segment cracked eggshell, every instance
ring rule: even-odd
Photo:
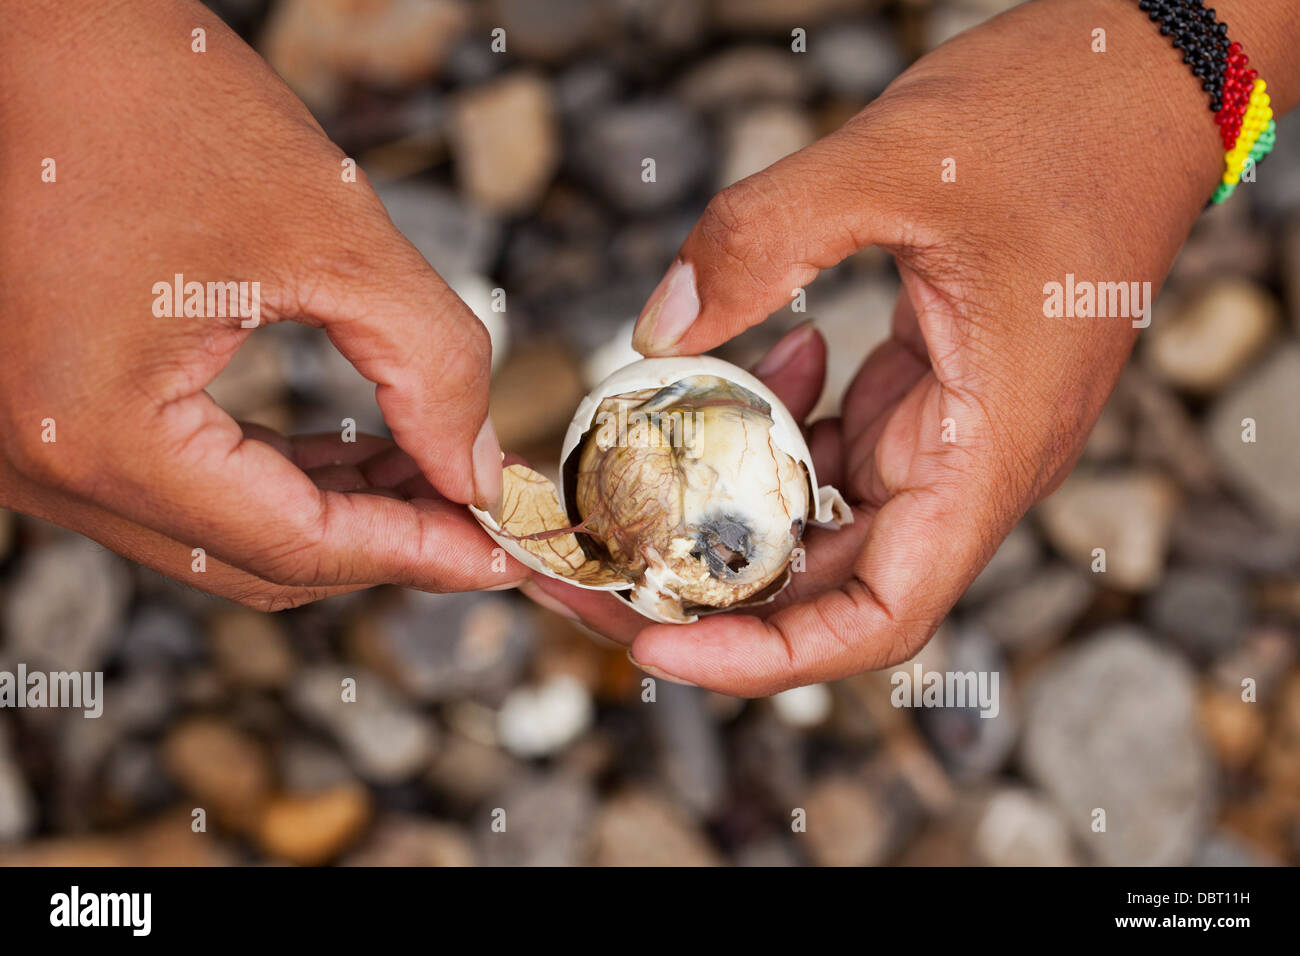
[[[634,582],[597,561],[587,558],[574,532],[550,532],[573,525],[563,486],[557,488],[550,481],[518,464],[505,470],[515,472],[506,488],[516,496],[505,502],[505,513],[515,515],[525,509],[525,517],[515,521],[524,535],[547,531],[541,539],[524,541],[520,534],[507,533],[489,513],[472,507],[471,512],[499,545],[524,565],[540,573],[584,589],[626,592],[630,605],[647,618],[664,623],[689,623],[699,618],[684,613],[672,592],[671,571],[649,568],[642,581]],[[574,414],[562,447],[561,471],[591,430],[601,404],[607,398],[648,389],[659,389],[696,375],[716,376],[754,393],[769,406],[772,424],[768,435],[775,446],[805,467],[811,494],[809,523],[835,528],[853,522],[852,512],[836,489],[818,486],[813,459],[797,422],[776,395],[754,375],[722,360],[704,355],[645,359],[616,371],[588,394]],[[781,580],[763,592],[764,597],[735,603],[729,609],[770,601],[790,581],[788,568]]]

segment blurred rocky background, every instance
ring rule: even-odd
[[[62,710],[0,711],[0,861],[12,863],[677,864],[1283,864],[1300,858],[1300,126],[1291,116],[1258,180],[1200,221],[1077,470],[1062,489],[1021,523],[921,657],[926,670],[995,670],[1002,676],[1000,714],[892,708],[887,672],[749,702],[658,682],[656,702],[642,702],[642,676],[623,656],[512,593],[433,595],[382,588],[271,616],[240,609],[151,574],[60,528],[0,511],[0,666],[104,671],[106,706],[98,721]],[[1003,0],[495,0],[213,0],[214,9],[265,55],[375,183],[397,224],[492,328],[497,347],[493,413],[504,445],[538,463],[555,461],[562,429],[586,386],[629,359],[628,326],[711,193],[837,127],[926,49],[1011,4]],[[232,413],[288,431],[337,430],[343,416],[382,430],[371,390],[315,331],[287,324],[258,331],[211,390]],[[868,250],[821,277],[808,291],[808,309],[832,344],[829,410],[860,359],[884,334],[897,282],[886,256]],[[745,364],[802,316],[783,314],[729,346],[726,356]],[[357,703],[340,703],[343,678],[357,680]],[[191,808],[206,808],[207,832],[191,832]],[[1240,441],[1242,418],[1257,420],[1257,443]],[[807,30],[807,53],[791,52],[792,28]],[[1107,549],[1107,573],[1090,571],[1094,547]],[[656,183],[639,178],[645,156],[657,158]],[[807,832],[791,832],[795,808],[806,811]],[[507,832],[492,832],[495,809],[507,810]],[[490,49],[496,27],[505,29],[506,53]],[[1107,811],[1106,833],[1091,829],[1097,807]],[[507,292],[505,313],[491,311],[496,288]],[[1257,701],[1242,701],[1243,679],[1256,683]]]

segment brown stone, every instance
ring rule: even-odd
[[[350,847],[362,833],[371,816],[371,797],[367,790],[357,785],[343,784],[318,793],[308,794],[286,794],[275,797],[265,807],[257,831],[257,842],[268,855],[299,865],[314,866],[328,862]]]
[[[169,773],[185,791],[222,823],[235,829],[247,829],[272,789],[273,775],[269,758],[260,741],[221,719],[201,717],[187,720],[172,729],[163,743],[163,761]]]
[[[284,686],[293,674],[295,663],[294,655],[278,619],[272,615],[241,609],[222,612],[213,617],[209,626],[209,642],[216,662],[223,675],[234,684],[260,689],[276,689]]]

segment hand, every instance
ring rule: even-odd
[[[1044,286],[1075,277],[1096,282],[1151,282],[1153,295],[1223,170],[1218,138],[1199,84],[1135,4],[1118,0],[1049,0],[1017,8],[924,57],[843,129],[715,196],[641,317],[634,342],[645,355],[692,354],[712,348],[782,307],[821,270],[872,243],[893,253],[903,283],[889,339],[871,353],[843,397],[841,419],[814,424],[809,436],[820,481],[838,486],[854,506],[856,523],[837,533],[812,531],[807,540],[807,567],[763,614],[719,614],[685,626],[650,625],[613,598],[539,578],[538,585],[598,629],[631,646],[632,658],[651,674],[748,697],[895,664],[916,654],[1024,511],[1059,484],[1076,459],[1136,337],[1133,318],[1047,318]],[[791,332],[756,370],[799,417],[808,414],[821,387],[825,345],[805,327]],[[1296,70],[1282,54],[1288,41],[1241,3],[1219,3],[1220,10],[1268,79],[1278,114],[1295,101]],[[1109,53],[1092,54],[1089,39],[1095,27],[1107,29]],[[940,179],[947,158],[955,160],[956,182]]]
[[[8,360],[0,389],[0,502],[59,523],[189,584],[265,609],[291,606],[331,593],[387,582],[434,591],[509,586],[526,577],[512,560],[493,569],[492,543],[458,502],[493,507],[500,495],[500,450],[486,413],[490,347],[485,328],[395,229],[366,181],[344,182],[341,153],[269,68],[200,4],[131,1],[99,4],[38,2],[8,6],[0,16],[0,123],[6,130],[0,200],[1,331]],[[353,444],[331,435],[290,442],[261,430],[243,430],[203,392],[251,333],[239,317],[158,317],[153,287],[179,273],[188,281],[260,282],[262,323],[291,319],[319,327],[377,389],[378,402],[398,445],[365,436]],[[191,52],[191,30],[207,31],[207,53]],[[56,182],[42,182],[42,158],[55,159]],[[191,571],[194,547],[207,553],[206,573]]]

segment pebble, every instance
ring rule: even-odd
[[[475,837],[481,859],[487,866],[568,866],[580,864],[585,857],[597,800],[589,782],[569,774],[556,773],[548,775],[520,775],[510,780],[504,788],[483,802],[475,828]],[[493,821],[498,821],[497,830],[493,829]]]
[[[805,833],[794,833],[796,844],[802,847],[812,863],[818,866],[870,866],[885,863],[892,846],[892,820],[878,793],[867,784],[854,777],[836,775],[819,780],[813,784],[804,801],[807,829]]]
[[[498,309],[497,287],[483,276],[472,274],[447,274],[442,277],[454,293],[466,304],[488,331],[492,351],[491,368],[494,372],[499,368],[509,351],[509,327],[505,311]]]
[[[372,799],[368,791],[357,785],[343,785],[312,794],[281,794],[270,800],[262,812],[257,831],[257,841],[262,850],[271,857],[302,866],[318,866],[333,860],[355,843],[369,822],[372,812]]]
[[[207,867],[235,865],[234,853],[207,832],[193,833],[189,810],[168,812],[148,822],[110,836],[64,836],[42,839],[8,854],[0,848],[0,866],[55,867]]]
[[[208,641],[218,668],[226,679],[237,686],[266,690],[284,687],[291,679],[296,666],[294,655],[277,617],[250,610],[228,610],[216,615],[208,622]]]
[[[812,124],[804,110],[781,104],[765,104],[750,109],[733,117],[726,125],[723,138],[722,161],[717,184],[719,190],[766,168],[788,155],[812,143],[816,137]]]
[[[829,288],[825,293],[815,285],[807,289],[807,314],[794,316],[799,321],[811,317],[827,342],[828,350],[826,383],[819,401],[809,417],[810,421],[839,414],[841,398],[860,368],[863,361],[873,348],[889,337],[893,311],[899,288],[893,279],[864,277]]]
[[[476,865],[477,857],[472,843],[462,829],[454,824],[401,815],[387,815],[378,820],[363,843],[345,856],[340,864],[347,866],[378,867],[468,867]]]
[[[1235,572],[1221,567],[1173,567],[1147,601],[1147,614],[1151,628],[1173,640],[1195,659],[1203,661],[1237,646],[1250,622],[1250,611],[1245,581]]]
[[[295,735],[279,743],[276,753],[276,767],[281,785],[289,792],[307,793],[325,790],[341,785],[355,782],[356,777],[349,765],[335,749],[311,737]]]
[[[278,335],[267,335],[263,328],[247,338],[219,374],[204,388],[214,401],[236,419],[242,421],[255,421],[273,428],[275,424],[263,418],[264,414],[280,407],[286,398],[285,385],[284,358]]]
[[[1192,563],[1226,565],[1254,574],[1277,575],[1300,566],[1300,532],[1259,521],[1233,502],[1218,498],[1200,497],[1187,502],[1174,521],[1171,540],[1174,554]]]
[[[833,697],[826,684],[810,684],[783,691],[771,697],[770,702],[779,719],[791,727],[804,730],[821,725],[829,718],[833,705]]]
[[[1124,370],[1116,394],[1131,406],[1136,419],[1133,441],[1133,458],[1136,464],[1166,472],[1184,487],[1196,493],[1207,494],[1217,490],[1217,467],[1194,421],[1185,408],[1170,391],[1135,365],[1130,365]]]
[[[507,216],[526,212],[538,202],[558,166],[560,155],[559,136],[551,87],[542,77],[532,73],[514,73],[458,95],[451,116],[450,134],[457,175],[462,191],[491,214]]]
[[[1196,393],[1216,393],[1242,373],[1272,338],[1280,323],[1280,307],[1268,292],[1256,284],[1235,278],[1222,278],[1185,297],[1163,310],[1158,308],[1144,343],[1142,356],[1155,374],[1172,385]]]
[[[1139,592],[1153,589],[1163,573],[1170,525],[1178,503],[1178,493],[1170,481],[1157,473],[1134,471],[1095,473],[1077,469],[1060,488],[1037,507],[1037,515],[1054,547],[1079,567],[1091,573],[1094,548],[1105,549],[1106,571],[1095,575],[1097,584],[1122,591]]]
[[[1293,528],[1300,528],[1300,483],[1297,479],[1296,451],[1300,444],[1300,343],[1291,341],[1273,350],[1261,365],[1223,394],[1210,410],[1205,426],[1207,440],[1228,481],[1263,516]],[[1254,420],[1255,442],[1242,441],[1246,418]]]
[[[791,29],[797,27],[808,29],[838,15],[857,11],[860,6],[859,0],[717,0],[713,5],[714,24],[724,29],[741,33],[770,33],[788,38]]]
[[[591,727],[595,710],[588,689],[579,681],[568,675],[557,675],[537,686],[524,685],[509,691],[498,715],[498,737],[506,750],[521,758],[533,758],[551,755],[563,750]]]
[[[412,777],[427,766],[436,746],[437,737],[433,724],[408,706],[382,677],[363,668],[351,668],[340,665],[320,664],[299,671],[290,690],[290,705],[307,721],[328,731],[338,742],[358,772],[368,780],[380,784],[394,784]],[[355,701],[345,701],[342,696],[344,678],[355,680]]]
[[[1256,183],[1245,185],[1243,192],[1250,196],[1251,205],[1266,218],[1275,218],[1300,212],[1300,125],[1292,120],[1278,122],[1275,147],[1269,157],[1258,166]]]
[[[471,23],[470,5],[459,0],[342,0],[284,0],[274,6],[262,33],[259,49],[279,75],[313,109],[329,115],[338,108],[348,78],[385,88],[412,85],[433,78],[452,44]]]
[[[1033,678],[1026,692],[1025,733],[1022,752],[1025,772],[1049,795],[1088,854],[1104,865],[1180,865],[1189,861],[1208,823],[1214,791],[1213,767],[1201,739],[1196,714],[1196,689],[1191,671],[1182,658],[1158,647],[1134,628],[1122,626],[1098,634],[1064,652]],[[1095,808],[1106,811],[1106,832],[1092,832]]]
[[[1057,562],[1052,562],[1023,576],[1020,583],[1004,591],[984,605],[977,617],[979,624],[1005,649],[1018,652],[1040,649],[1061,640],[1092,602],[1096,591],[1093,581],[1081,571]]]
[[[680,686],[666,681],[656,681],[656,701],[641,706],[648,708],[647,718],[656,752],[659,779],[664,783],[679,805],[697,817],[709,817],[718,811],[728,791],[727,753],[717,720],[709,710],[707,693],[697,688]]]
[[[537,343],[534,347],[516,352],[505,362],[492,383],[490,410],[499,439],[504,449],[517,451],[563,434],[575,410],[586,393],[578,360],[572,350],[560,344]],[[534,466],[551,463],[533,462]]]
[[[91,671],[100,669],[122,636],[124,616],[130,595],[130,577],[123,561],[100,545],[85,538],[67,536],[28,554],[19,568],[3,611],[6,650],[13,659],[26,663],[29,668],[56,671]]]
[[[594,828],[594,851],[591,863],[597,866],[668,866],[681,867],[722,865],[722,861],[704,834],[691,824],[673,803],[649,791],[633,789],[606,800],[596,818]]]
[[[534,641],[533,627],[523,608],[505,597],[488,593],[436,594],[405,590],[361,614],[350,626],[346,643],[354,658],[382,674],[389,682],[420,703],[432,703],[476,693],[505,692],[521,674]]]
[[[273,770],[266,749],[257,739],[227,722],[216,718],[199,717],[189,719],[173,728],[162,744],[163,761],[168,773],[202,808],[225,825],[238,830],[252,826],[263,804],[270,796],[273,784]]]
[[[6,560],[14,543],[16,523],[14,513],[8,509],[0,508],[0,562]]]
[[[1261,703],[1244,701],[1240,690],[1207,686],[1201,688],[1198,698],[1198,716],[1205,738],[1221,765],[1229,771],[1239,771],[1249,765],[1263,745],[1268,733],[1266,716]]]
[[[142,603],[126,628],[121,649],[122,658],[131,667],[166,665],[174,667],[194,666],[203,659],[206,650],[201,632],[193,616],[178,608],[166,604]]]
[[[648,99],[615,106],[592,115],[577,133],[572,158],[581,174],[617,208],[629,214],[642,214],[665,209],[680,201],[702,183],[711,164],[705,129],[694,113],[681,104],[665,99]],[[646,159],[654,159],[654,181],[643,180]]]
[[[998,791],[988,799],[976,828],[973,841],[974,849],[986,866],[1077,866],[1079,861],[1072,845],[1069,829],[1052,806],[1035,793],[1021,788],[1007,788]]]
[[[31,833],[37,823],[37,807],[22,771],[17,762],[4,725],[0,723],[0,857],[5,845],[24,839]]]
[[[898,45],[887,27],[879,23],[848,23],[819,35],[809,46],[809,55],[815,69],[830,92],[864,104],[884,90],[905,67]]]
[[[989,562],[970,585],[959,602],[959,606],[965,607],[985,600],[1020,583],[1040,563],[1042,550],[1031,523],[1027,521],[1020,521],[1002,542]]]
[[[449,732],[425,778],[431,788],[442,798],[463,809],[476,806],[494,791],[503,787],[511,777],[519,773],[520,763],[496,747],[479,742],[455,732]]]
[[[957,778],[966,781],[988,777],[1000,771],[1008,761],[1019,738],[1021,728],[1018,702],[1006,659],[1000,648],[979,627],[969,627],[951,635],[942,669],[923,663],[923,668],[963,674],[975,673],[977,682],[983,674],[991,706],[986,712],[978,699],[966,707],[948,706],[920,710],[915,717],[946,768]],[[942,795],[943,782],[927,788]],[[906,740],[906,735],[896,734],[894,740]]]
[[[688,71],[677,84],[676,95],[689,106],[701,112],[713,112],[734,109],[738,106],[773,100],[791,102],[802,101],[810,94],[814,80],[806,65],[807,59],[789,51],[764,45],[742,45],[726,49],[710,57]]]
[[[601,0],[549,0],[543,5],[530,0],[492,0],[488,17],[493,26],[499,26],[506,31],[507,52],[512,56],[551,63],[562,62],[607,38],[612,24],[611,5]]]
[[[440,275],[482,274],[488,271],[500,249],[501,227],[498,221],[479,206],[469,203],[450,190],[413,180],[376,185],[375,189],[397,229],[409,240]]]
[[[1247,678],[1252,679],[1258,702],[1267,703],[1273,700],[1300,652],[1290,630],[1280,626],[1268,626],[1251,631],[1239,644],[1218,658],[1211,667],[1211,676],[1217,686],[1239,696],[1243,690],[1242,681]]]

